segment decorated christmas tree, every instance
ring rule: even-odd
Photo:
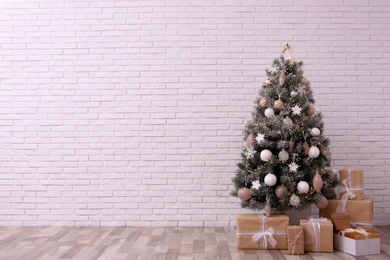
[[[232,192],[232,196],[237,196],[242,200],[241,207],[263,212],[267,214],[281,214],[290,209],[303,209],[313,203],[321,209],[327,205],[327,199],[333,199],[337,196],[334,191],[338,181],[330,165],[331,159],[329,148],[329,139],[324,136],[324,126],[321,113],[316,111],[314,98],[308,79],[303,76],[303,62],[294,60],[290,55],[291,48],[287,42],[279,58],[273,61],[272,70],[266,70],[267,79],[263,84],[256,98],[251,120],[246,123],[243,136],[242,160],[237,164],[238,168],[233,181],[235,188]]]

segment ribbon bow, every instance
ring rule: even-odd
[[[267,248],[267,242],[271,244],[273,248],[276,246],[277,242],[276,240],[273,236],[274,233],[274,229],[271,227],[269,228],[263,232],[256,233],[256,234],[252,236],[252,240],[254,243],[258,243],[261,239],[262,240],[263,246],[263,248]]]
[[[291,249],[292,247],[292,254],[293,256],[296,250],[298,251],[298,255],[299,255],[298,246],[299,243],[298,242],[300,238],[300,236],[302,233],[302,231],[300,231],[295,237],[293,241],[290,244]],[[294,231],[295,233],[295,230]]]
[[[326,222],[329,220],[326,218],[310,218],[309,222],[308,223],[308,232],[309,230],[311,231],[307,233],[308,237],[308,241],[312,242],[314,245],[314,251],[318,252],[320,249],[320,226],[321,222]],[[309,239],[310,237],[310,241]]]
[[[342,197],[341,196],[340,202],[335,212],[336,213],[346,213],[346,207],[348,199],[352,199],[356,197],[356,194],[353,192],[351,187],[350,187],[348,182],[347,179],[346,179],[341,182],[345,185],[339,189],[339,193],[341,193],[345,192]]]
[[[368,255],[369,251],[369,243],[368,241],[369,237],[369,232],[368,232],[364,229],[359,227],[355,229],[351,228],[346,229],[339,232],[339,235],[345,236],[345,233],[354,232],[356,232],[361,234],[365,236],[365,238],[366,244],[365,242],[366,248],[365,248]]]

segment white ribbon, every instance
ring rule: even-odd
[[[313,241],[312,242],[314,246],[314,251],[317,252],[320,250],[320,232],[321,230],[320,225],[322,222],[326,222],[329,220],[326,218],[310,218],[310,219],[307,226],[308,228],[314,230],[311,232],[307,232],[308,234],[307,241],[311,241]]]
[[[364,229],[359,227],[355,229],[351,228],[346,229],[339,232],[339,235],[345,236],[345,233],[354,232],[360,233],[361,234],[365,236],[366,246],[366,254],[369,254],[369,243],[368,238],[369,233]]]
[[[274,248],[276,246],[277,242],[275,238],[273,237],[274,233],[274,229],[271,227],[265,230],[266,224],[265,226],[266,218],[264,215],[259,215],[261,226],[261,232],[259,232],[252,236],[252,240],[254,243],[258,243],[261,239],[262,240],[263,246],[262,248],[267,248],[267,242],[269,242],[272,246]]]
[[[348,200],[348,199],[352,199],[356,197],[356,194],[352,191],[352,187],[351,189],[347,180],[349,178],[345,179],[341,182],[345,185],[339,189],[339,193],[343,193],[344,192],[343,196],[341,198],[335,213],[346,213],[346,207]]]

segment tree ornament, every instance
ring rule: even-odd
[[[295,194],[291,196],[289,201],[292,206],[296,207],[300,205],[300,198],[296,195]]]
[[[287,151],[283,150],[279,152],[278,156],[280,161],[283,162],[287,161],[289,158],[289,153]]]
[[[252,147],[253,145],[254,140],[254,136],[251,132],[250,136],[249,134],[245,142],[245,147],[248,149]]]
[[[331,163],[331,155],[328,148],[324,146],[321,146],[320,149],[321,154],[325,157],[328,162]]]
[[[271,82],[268,78],[265,82],[266,85],[270,85],[271,83]]]
[[[250,188],[257,189],[258,190],[261,186],[261,184],[259,180],[254,181],[252,183],[252,187]]]
[[[307,78],[303,77],[302,76],[300,83],[305,86],[309,84],[309,82]]]
[[[267,118],[271,118],[274,117],[274,110],[271,108],[267,108],[264,113]]]
[[[298,93],[297,91],[293,90],[292,92],[291,90],[290,97],[293,98],[297,97]]]
[[[249,189],[245,187],[244,188],[240,188],[238,191],[238,196],[242,201],[246,201],[252,197],[252,194],[250,193],[250,189]]]
[[[308,109],[306,114],[309,116],[313,116],[315,114],[316,110],[314,105],[310,105]]]
[[[319,136],[320,134],[320,130],[317,128],[312,128],[310,132],[311,135],[314,136]]]
[[[321,192],[322,184],[323,186],[323,181],[319,173],[317,171],[313,178],[313,186],[315,190],[316,190],[318,194],[319,193]]]
[[[315,204],[319,209],[323,209],[327,207],[328,205],[328,200],[323,196],[321,196],[315,203]]]
[[[297,185],[297,190],[301,193],[306,193],[308,192],[310,187],[309,188],[309,184],[305,181],[300,181]]]
[[[274,107],[275,109],[279,109],[283,108],[283,102],[279,99],[274,102]]]
[[[284,71],[281,71],[281,73],[279,77],[279,83],[282,87],[284,85],[285,81],[286,78],[285,73]]]
[[[283,119],[283,123],[288,127],[292,127],[293,125],[293,121],[288,117],[287,117]]]
[[[299,167],[299,165],[298,165],[294,162],[293,162],[288,165],[289,167],[289,171],[292,172],[297,172],[297,171]]]
[[[258,144],[259,144],[265,140],[265,135],[261,133],[258,133],[256,137],[256,140]]]
[[[256,152],[253,148],[249,148],[245,153],[245,155],[247,159],[254,158],[254,156]]]
[[[262,97],[264,98],[260,98],[262,99],[259,101],[260,106],[262,107],[266,107],[268,103],[266,98]]]
[[[277,177],[274,174],[270,173],[266,175],[264,179],[264,183],[268,186],[273,186],[275,185],[277,181]]]
[[[260,154],[260,156],[261,160],[265,161],[269,161],[272,157],[273,154],[272,153],[270,150],[264,149],[266,150],[263,150]]]
[[[289,152],[292,153],[294,149],[295,141],[294,140],[290,140],[289,145]]]
[[[302,108],[297,105],[295,105],[292,109],[293,115],[300,115],[300,114],[302,110]]]
[[[303,150],[305,154],[309,155],[309,150],[310,148],[307,142],[306,141],[303,145]]]
[[[286,187],[284,185],[281,185],[277,186],[275,190],[275,194],[277,198],[281,198],[284,194],[286,191]]]
[[[311,158],[317,158],[319,156],[320,152],[320,150],[315,146],[311,146],[309,149],[308,156]]]

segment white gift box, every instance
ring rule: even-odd
[[[339,250],[355,256],[359,256],[376,254],[380,254],[380,233],[375,233],[367,232],[362,229],[348,229],[337,233],[339,234],[334,234],[334,247]]]

